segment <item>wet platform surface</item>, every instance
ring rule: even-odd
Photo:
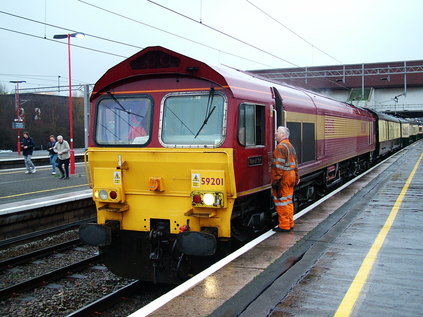
[[[154,311],[150,316],[209,316],[334,316],[339,308],[339,316],[420,316],[423,308],[423,164],[420,162],[405,194],[400,194],[423,150],[423,141],[419,141],[392,157],[356,182],[320,205],[296,221],[294,232],[273,234],[256,247],[233,261],[181,295]],[[377,240],[378,252],[371,251],[371,264],[365,259],[382,228],[387,235],[383,241]],[[390,227],[385,224],[394,206],[398,206],[397,197],[404,198]],[[363,265],[366,274],[355,277]],[[350,304],[350,308],[341,305],[345,297],[344,303]],[[347,293],[352,284],[353,292]]]
[[[57,169],[57,175],[52,175],[50,166],[37,167],[36,173],[32,174],[25,174],[25,169],[0,170],[0,211],[3,205],[15,204],[24,204],[33,199],[42,199],[49,200],[51,196],[79,191],[88,189],[87,180],[85,176],[85,169],[82,163],[76,163],[76,175],[70,175],[70,179],[64,180],[60,178],[60,173]]]
[[[341,316],[422,316],[423,307],[423,166],[420,160],[423,149],[423,142],[407,150],[407,155],[402,157],[381,188],[372,196],[363,210],[337,239],[328,248],[304,279],[299,282],[286,297],[272,309],[267,308],[271,316],[331,316],[337,313]],[[416,165],[415,175],[410,179],[410,174]],[[403,189],[409,178],[409,186]]]
[[[86,171],[83,163],[76,163],[75,175],[70,175],[70,179],[66,180],[60,179],[60,172],[56,167],[56,174],[52,175],[52,167],[46,163],[48,158],[47,151],[34,151],[33,161],[38,163],[36,173],[32,174],[25,174],[25,169],[22,155],[19,155],[15,152],[0,153],[0,161],[18,161],[21,167],[17,168],[0,169],[0,212],[5,208],[13,207],[13,203],[17,206],[27,204],[34,199],[49,201],[51,196],[73,193],[89,189],[87,184]],[[83,149],[76,149],[76,155],[83,156]],[[35,161],[40,159],[44,159],[42,163]]]

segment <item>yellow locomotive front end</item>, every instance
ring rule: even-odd
[[[233,203],[235,196],[235,188],[232,164],[232,149],[192,149],[188,150],[180,149],[149,149],[118,149],[88,150],[93,188],[93,198],[96,204],[98,212],[98,224],[104,224],[108,221],[119,221],[121,230],[150,231],[152,227],[151,219],[166,219],[170,220],[169,231],[173,235],[182,232],[188,227],[195,231],[200,231],[202,227],[214,227],[218,228],[219,237],[230,237],[230,228],[223,225],[228,218],[227,210]]]
[[[184,277],[182,272],[188,272],[194,258],[215,255],[219,243],[230,240],[230,219],[236,194],[233,171],[233,156],[232,149],[179,149],[157,148],[133,149],[100,149],[94,148],[87,151],[94,199],[97,210],[98,223],[81,227],[81,237],[88,243],[100,246],[104,254],[104,260],[111,271],[118,275],[160,282],[176,281]],[[183,263],[183,257],[191,257],[190,264]]]
[[[158,282],[177,282],[197,269],[196,263],[207,257],[216,257],[224,245],[229,245],[231,234],[231,217],[236,194],[233,147],[225,147],[228,104],[228,98],[221,87],[211,87],[209,82],[193,78],[180,79],[176,78],[142,78],[97,95],[93,100],[92,143],[86,153],[86,164],[97,212],[97,223],[84,225],[80,229],[80,237],[86,243],[100,247],[105,264],[117,275]]]

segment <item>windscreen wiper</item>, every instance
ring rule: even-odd
[[[208,98],[206,110],[205,114],[205,118],[200,128],[194,137],[195,138],[197,137],[204,127],[207,124],[210,117],[214,110],[215,110],[216,106],[215,106],[210,110],[211,107],[213,103],[214,93],[214,88],[212,87],[211,86]]]
[[[110,129],[105,125],[101,123],[99,123],[101,127],[102,127],[107,131],[112,134],[115,138],[117,140],[119,139],[118,135],[117,135]]]
[[[181,123],[189,132],[194,135],[193,131],[188,127],[189,126],[185,124],[170,107],[167,107],[167,111],[168,109]]]
[[[119,101],[110,91],[107,91],[107,94],[114,100],[117,105],[119,105],[120,109],[118,108],[114,108],[117,110],[122,111],[130,115],[133,115],[139,117],[144,118],[144,116],[127,110]]]

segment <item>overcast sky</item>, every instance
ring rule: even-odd
[[[10,80],[26,80],[21,88],[56,86],[60,75],[60,85],[68,85],[67,40],[51,40],[55,34],[64,34],[79,31],[88,34],[84,39],[71,39],[73,43],[93,50],[72,47],[72,74],[73,84],[93,84],[111,67],[145,47],[160,45],[214,65],[222,64],[241,69],[254,69],[399,61],[423,59],[423,1],[419,0],[319,0],[173,0],[119,0],[31,0],[11,1],[1,0],[0,5],[0,37],[1,41],[0,60],[0,83],[9,91],[14,90]]]

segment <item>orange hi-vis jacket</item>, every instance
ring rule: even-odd
[[[295,181],[294,185],[298,182],[299,178],[298,173],[298,166],[296,153],[295,149],[289,141],[288,139],[283,139],[277,146],[273,153],[272,167],[271,172],[271,177],[272,183],[276,181],[283,181],[292,175],[295,176]]]

